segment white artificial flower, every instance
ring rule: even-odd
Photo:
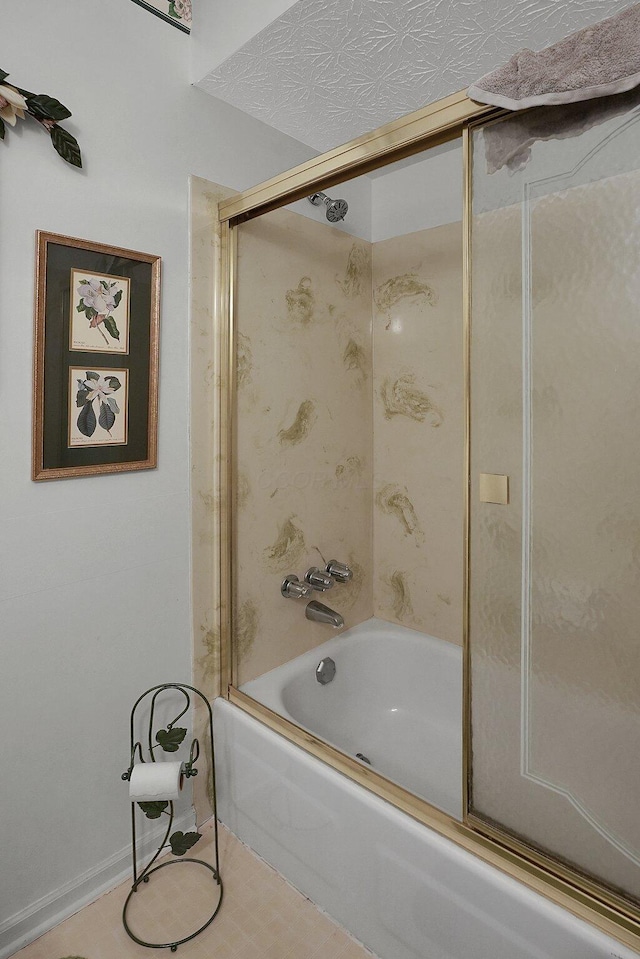
[[[16,125],[16,118],[24,118],[24,114],[27,107],[25,98],[12,86],[5,84],[0,84],[0,118],[12,126]]]

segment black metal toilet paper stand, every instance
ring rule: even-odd
[[[175,725],[189,710],[192,704],[191,694],[200,697],[208,712],[208,725],[210,748],[211,803],[213,815],[214,845],[214,865],[195,858],[180,859],[200,838],[199,832],[172,832],[174,817],[174,804],[172,800],[145,802],[131,801],[132,856],[133,862],[133,883],[124,905],[122,919],[124,927],[130,938],[140,945],[152,948],[169,948],[172,952],[204,931],[214,920],[222,904],[223,889],[219,868],[219,856],[212,710],[208,700],[199,690],[186,684],[166,683],[152,687],[140,696],[131,710],[130,725],[130,766],[122,775],[123,780],[130,780],[136,762],[156,762],[154,751],[161,750],[168,753],[176,753],[187,736],[187,729]],[[141,892],[153,873],[173,865],[192,865],[209,871],[218,890],[214,910],[208,919],[191,934],[172,942],[156,943],[143,940],[132,931],[127,921],[127,911],[134,894]],[[157,850],[145,867],[140,870],[137,857],[136,806],[150,819],[159,819],[164,815],[168,816],[168,825]],[[176,691],[184,697],[183,707],[176,717],[162,728],[156,728],[155,716],[158,697],[168,691]],[[200,755],[199,739],[193,737],[188,760],[183,764],[182,774],[187,780],[199,774],[195,765]],[[137,713],[149,705],[147,732],[146,759],[141,741],[135,735]],[[166,847],[176,858],[156,864],[157,859]]]

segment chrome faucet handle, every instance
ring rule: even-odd
[[[305,582],[301,582],[297,576],[293,574],[289,574],[282,583],[281,588],[282,595],[286,598],[298,599],[310,597],[313,593],[313,587]]]
[[[353,572],[350,567],[336,560],[330,560],[326,566],[326,572],[334,579],[338,582],[344,583],[352,579],[353,575]]]
[[[323,571],[316,567],[311,567],[306,573],[303,580],[314,589],[323,592],[333,587],[334,583],[332,577],[328,573]]]

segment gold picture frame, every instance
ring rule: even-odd
[[[156,468],[157,462],[158,363],[159,349],[160,256],[42,231],[36,231],[35,331],[33,386],[32,480],[37,481]]]

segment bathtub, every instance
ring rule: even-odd
[[[373,618],[332,638],[320,646],[240,687],[243,692],[353,757],[365,757],[372,768],[459,819],[462,813],[462,649],[427,635]],[[324,686],[318,682],[315,674],[318,663],[329,656],[336,664],[335,678]]]
[[[381,799],[224,699],[214,702],[219,817],[237,836],[382,959],[639,959],[636,953]],[[460,764],[451,763],[449,784],[439,787],[428,770],[447,769],[446,752],[460,749],[460,651],[417,633],[373,620],[333,638],[315,650],[243,687],[247,693],[353,755],[361,751],[380,772],[407,785],[410,777],[396,765],[400,750],[415,777],[413,787],[433,803],[438,787],[439,805],[459,808]],[[324,656],[332,656],[337,666],[335,679],[324,688],[315,680],[315,666]],[[433,654],[429,664],[422,656],[427,646]]]

